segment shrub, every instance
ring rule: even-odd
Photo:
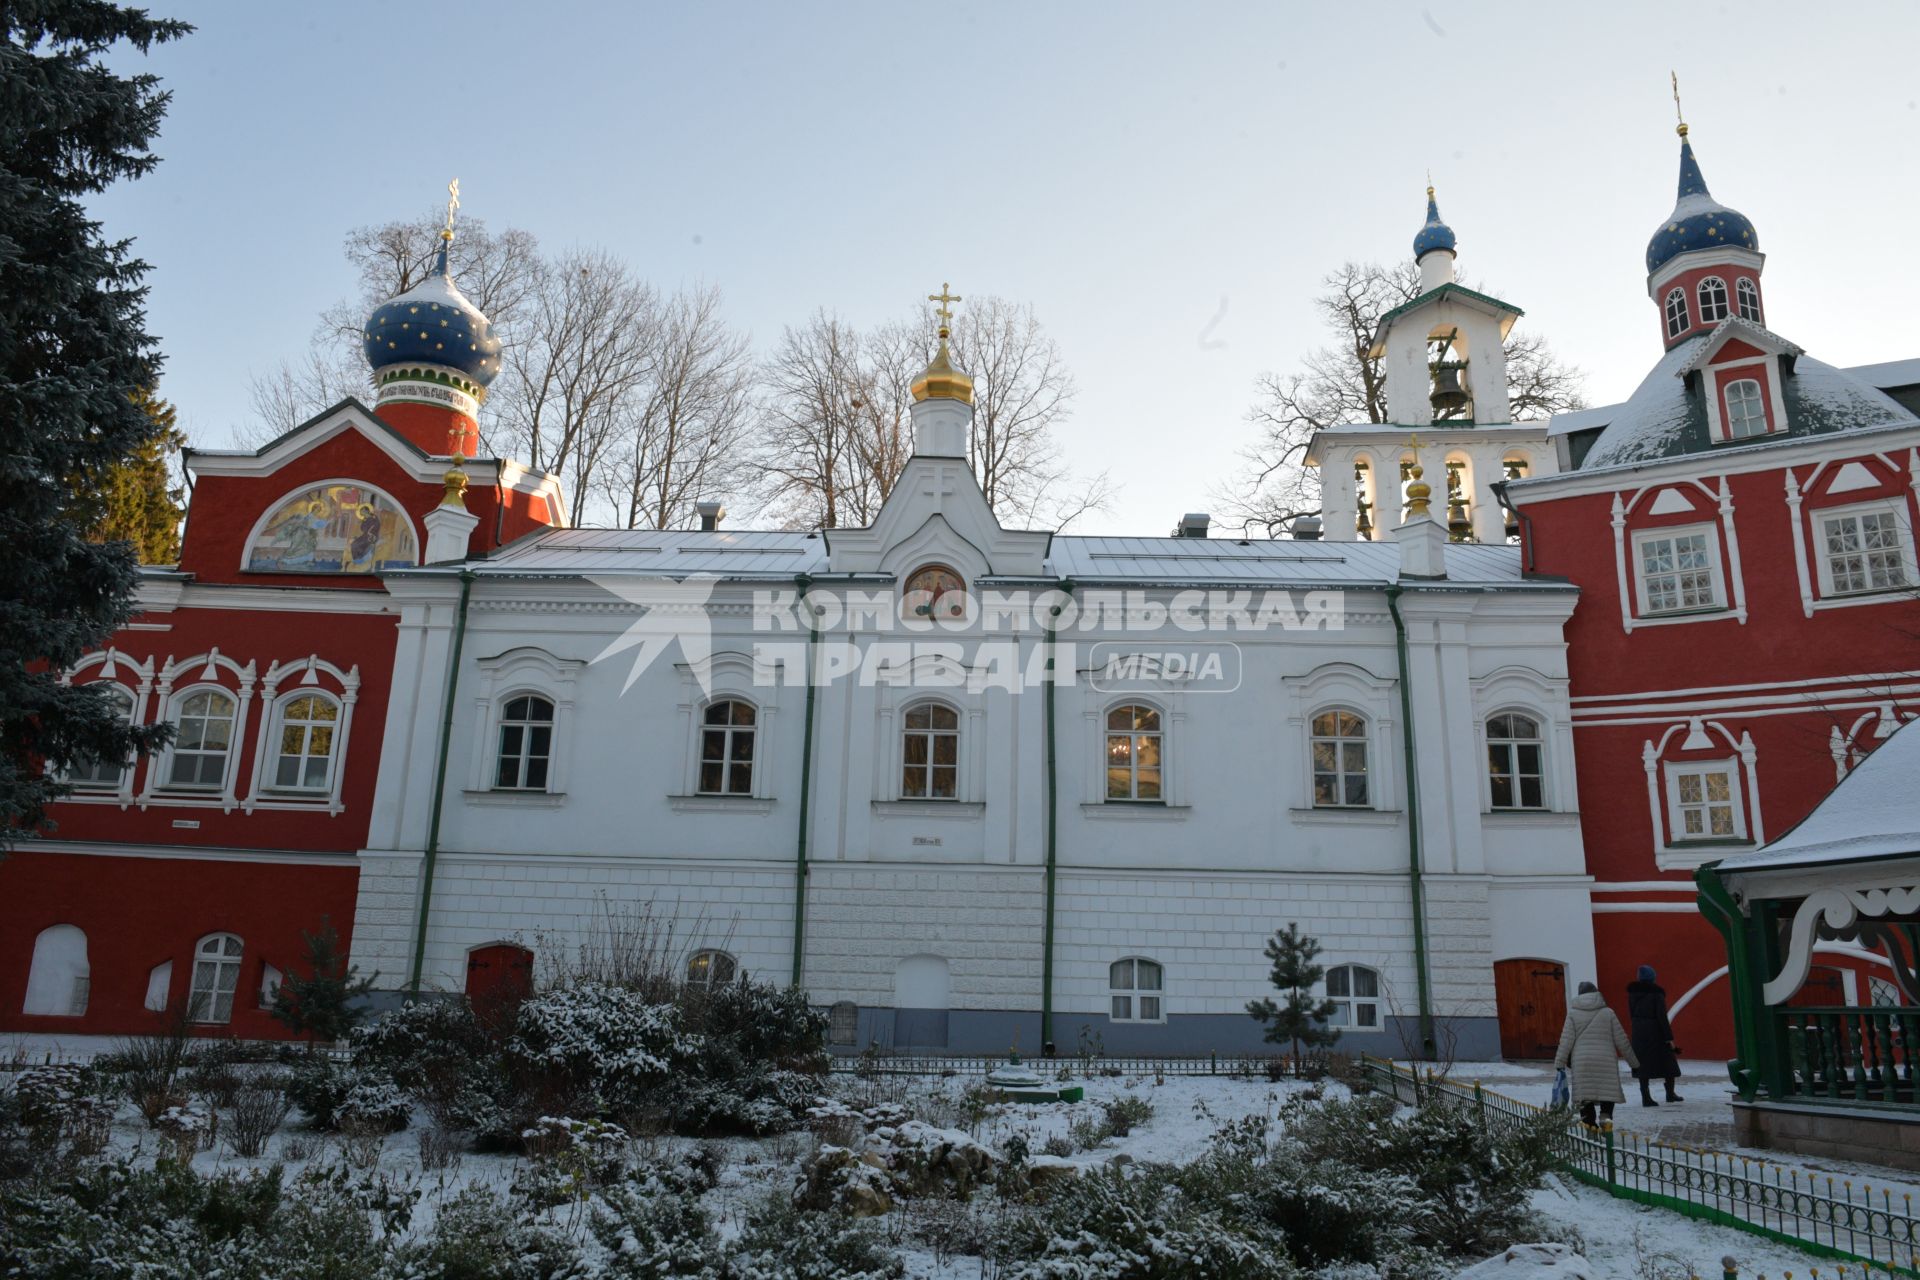
[[[521,1107],[533,1108],[529,1114],[588,1116],[644,1106],[693,1048],[679,1030],[677,1010],[671,1005],[650,1005],[632,991],[598,984],[585,984],[532,996],[520,1006],[514,1032],[503,1048],[505,1066],[517,1087]]]
[[[749,1213],[741,1236],[729,1258],[729,1275],[736,1280],[894,1280],[905,1275],[904,1263],[888,1248],[878,1229],[869,1224],[852,1220],[841,1214],[808,1212],[798,1209],[789,1197],[776,1192],[755,1205]]]
[[[1153,1114],[1153,1105],[1138,1094],[1127,1093],[1106,1102],[1103,1106],[1105,1122],[1112,1135],[1122,1137],[1128,1136],[1135,1125],[1145,1123]]]
[[[588,1199],[595,1189],[609,1184],[623,1172],[629,1137],[619,1126],[598,1120],[545,1117],[521,1134],[522,1142],[532,1159],[530,1167],[514,1188],[535,1204],[542,1207]]]
[[[409,1250],[410,1273],[434,1277],[438,1280],[554,1280],[584,1274],[578,1246],[565,1233],[524,1220],[499,1196],[487,1187],[470,1186],[441,1205],[432,1230],[424,1241]]]
[[[465,999],[409,1002],[354,1030],[351,1043],[355,1066],[380,1071],[416,1098],[439,1126],[497,1136],[510,1130],[504,1103],[507,1087],[498,1044]]]
[[[128,1038],[120,1042],[118,1050],[96,1061],[96,1067],[115,1076],[123,1093],[137,1108],[150,1127],[156,1126],[160,1116],[170,1108],[184,1103],[186,1099],[181,1077],[190,1055],[189,1025],[183,1012],[168,1020],[161,1035]]]
[[[594,1209],[589,1228],[608,1254],[605,1274],[630,1280],[657,1280],[678,1276],[711,1277],[721,1272],[723,1252],[708,1215],[693,1192],[673,1179],[656,1177],[611,1187]]]
[[[284,974],[273,995],[271,1014],[297,1035],[309,1033],[323,1042],[344,1039],[364,1013],[360,1002],[371,990],[378,974],[363,979],[341,951],[338,935],[327,916],[323,915],[319,932],[304,933],[306,975],[292,969]]]
[[[282,1077],[262,1077],[235,1090],[224,1133],[226,1142],[235,1155],[245,1158],[257,1158],[263,1153],[268,1140],[285,1121],[294,1104]]]
[[[378,1069],[336,1065],[324,1059],[311,1059],[296,1069],[287,1083],[288,1094],[316,1129],[337,1129],[348,1123],[363,1129],[374,1128],[386,1133],[406,1128],[410,1121],[412,1108],[408,1099],[390,1077]]]

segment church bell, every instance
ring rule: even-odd
[[[1471,397],[1463,387],[1460,378],[1461,363],[1443,362],[1435,365],[1433,369],[1430,399],[1436,418],[1450,417],[1466,409],[1471,404]]]

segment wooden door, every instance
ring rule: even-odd
[[[527,948],[505,943],[475,948],[469,954],[465,990],[471,1003],[484,1022],[492,1023],[505,1017],[532,993],[533,953]]]
[[[1558,962],[1534,958],[1515,958],[1495,962],[1494,971],[1502,1057],[1518,1059],[1551,1059],[1556,1051],[1567,1011],[1566,967]]]

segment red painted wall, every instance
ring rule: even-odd
[[[1727,316],[1739,317],[1737,282],[1743,276],[1752,281],[1758,293],[1763,323],[1765,314],[1764,286],[1759,273],[1751,268],[1722,262],[1716,265],[1698,266],[1683,272],[1660,287],[1654,299],[1659,330],[1664,346],[1668,348],[1694,335],[1713,330],[1721,321],[1703,321],[1698,288],[1699,282],[1708,277],[1718,277],[1725,283],[1727,294]],[[1687,299],[1689,326],[1680,333],[1669,337],[1666,332],[1665,300],[1675,287],[1682,289]]]
[[[190,988],[194,947],[207,933],[230,932],[244,940],[242,963],[231,1024],[203,1029],[205,1033],[255,1038],[285,1037],[288,1031],[257,1005],[263,963],[287,972],[304,972],[302,931],[315,931],[326,916],[347,945],[353,926],[357,869],[351,862],[325,866],[229,860],[96,856],[25,849],[13,851],[0,865],[0,899],[7,903],[5,924],[0,929],[0,1027],[9,1031],[81,1034],[128,1034],[156,1030],[165,1019],[143,1007],[150,970],[166,960],[174,963],[169,1008],[181,1009]],[[86,932],[91,983],[87,1012],[81,1017],[27,1017],[21,1013],[35,938],[54,924],[74,925]]]

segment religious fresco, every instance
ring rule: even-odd
[[[248,549],[246,569],[265,572],[372,573],[392,568],[416,566],[418,562],[417,544],[410,518],[386,497],[370,487],[348,483],[328,483],[297,493],[274,511]]]

